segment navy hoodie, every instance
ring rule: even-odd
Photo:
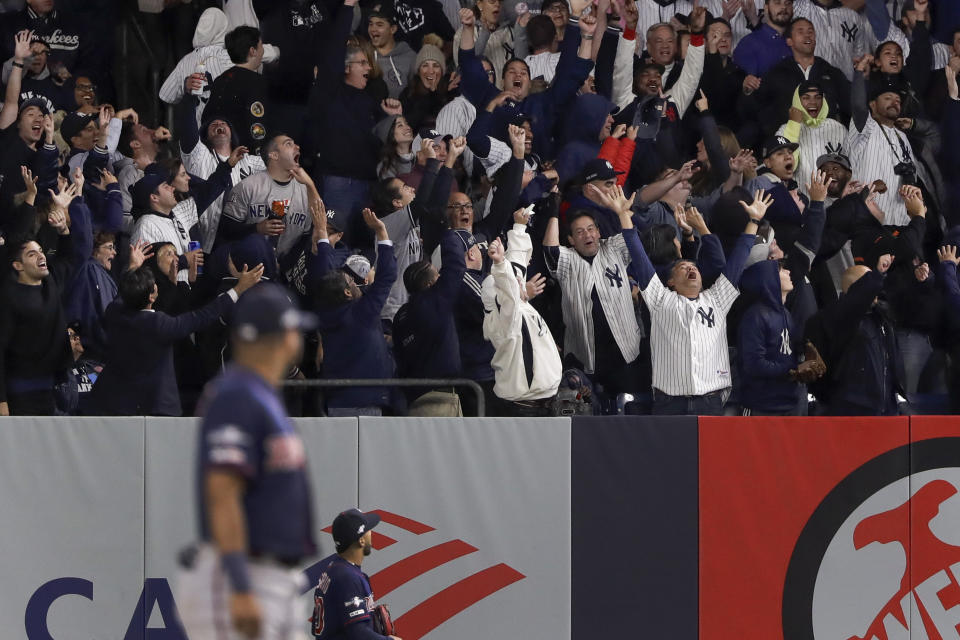
[[[799,327],[783,304],[778,261],[764,260],[745,269],[740,282],[741,293],[756,300],[745,312],[739,325],[738,342],[741,365],[741,404],[750,409],[774,412],[795,409],[800,401],[800,385],[788,378],[789,371],[797,368],[803,345]]]
[[[588,161],[598,156],[601,146],[599,135],[607,118],[615,106],[612,102],[605,97],[597,94],[586,94],[577,97],[570,106],[565,117],[562,141],[563,145],[558,154],[555,165],[561,185],[578,175]]]
[[[397,268],[393,245],[377,244],[376,278],[361,298],[333,307],[321,308],[319,313],[320,329],[324,351],[324,378],[392,378],[395,373],[395,364],[383,334],[380,314],[397,275]],[[391,390],[386,387],[352,387],[341,390],[332,390],[328,395],[328,407],[384,407],[390,405]]]

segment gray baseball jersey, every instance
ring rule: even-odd
[[[273,213],[281,215],[285,225],[285,229],[278,239],[276,247],[278,255],[283,255],[295,245],[301,236],[312,231],[312,220],[305,186],[293,180],[286,183],[276,182],[266,171],[252,175],[244,179],[232,189],[223,210],[223,215],[235,221],[250,224],[255,224],[266,219]]]

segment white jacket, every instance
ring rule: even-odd
[[[495,353],[491,363],[495,373],[494,393],[500,398],[510,401],[529,401],[549,398],[555,395],[560,383],[563,369],[557,346],[546,323],[537,311],[521,295],[521,285],[513,269],[520,271],[525,282],[525,271],[532,253],[532,244],[524,226],[515,225],[508,233],[508,248],[503,262],[492,266],[490,275],[482,283],[482,297],[485,310],[484,337],[494,345]],[[529,339],[533,355],[532,378],[528,378],[523,352],[525,339]]]

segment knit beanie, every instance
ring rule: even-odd
[[[423,63],[429,60],[437,62],[441,68],[441,73],[446,73],[446,60],[441,50],[437,47],[431,44],[424,44],[421,48],[416,57],[413,69],[414,74],[418,71]]]

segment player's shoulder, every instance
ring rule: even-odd
[[[204,396],[201,402],[201,414],[206,422],[210,421],[214,422],[221,421],[226,417],[257,417],[264,411],[264,389],[262,381],[257,380],[255,376],[236,370],[227,370],[208,385],[204,392]]]

